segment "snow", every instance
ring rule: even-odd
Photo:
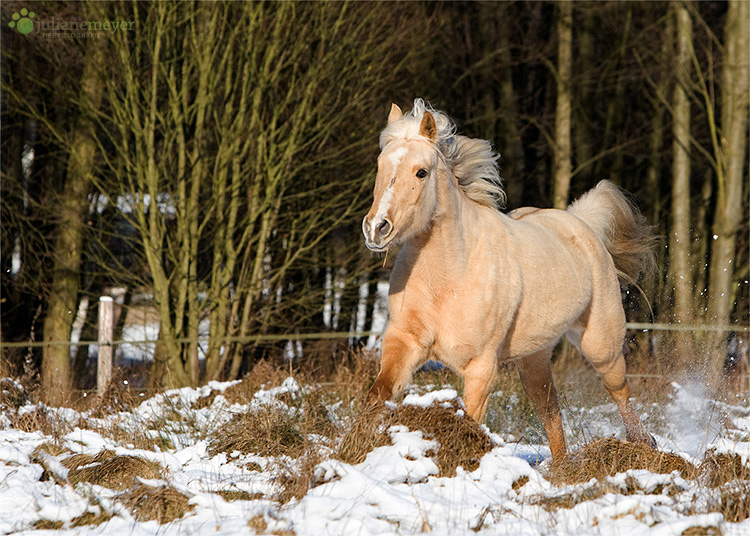
[[[458,394],[456,390],[451,388],[442,388],[442,389],[431,391],[425,394],[420,395],[415,393],[407,394],[402,403],[405,405],[410,405],[427,408],[434,404],[433,403],[447,407],[451,407],[448,401],[454,400],[458,398]]]
[[[230,404],[222,394],[233,382],[213,382],[203,387],[172,390],[145,400],[132,410],[97,419],[66,408],[45,408],[63,422],[69,423],[71,429],[57,438],[58,443],[72,453],[96,454],[104,450],[151,460],[164,468],[165,481],[145,481],[149,486],[168,484],[188,497],[193,510],[173,522],[139,521],[117,500],[121,492],[88,483],[64,484],[68,471],[58,457],[35,449],[45,443],[55,443],[55,438],[37,431],[25,432],[11,428],[9,418],[0,419],[0,534],[108,535],[119,536],[207,534],[226,535],[251,535],[257,527],[265,534],[326,535],[377,535],[431,533],[437,535],[509,534],[528,535],[680,535],[686,530],[717,529],[728,535],[750,534],[750,520],[728,524],[719,513],[692,513],[701,502],[699,484],[684,479],[679,473],[656,474],[643,470],[631,470],[608,478],[604,484],[593,481],[574,485],[554,485],[546,478],[546,446],[505,442],[500,435],[492,434],[497,446],[483,457],[473,472],[458,468],[454,477],[440,476],[435,457],[438,442],[400,424],[387,429],[393,444],[373,449],[360,464],[349,464],[329,457],[315,467],[316,484],[302,498],[283,505],[272,499],[281,485],[273,471],[274,459],[234,452],[210,455],[205,434],[218,432],[237,413],[268,407],[284,408],[284,401],[304,394],[308,388],[289,377],[281,385],[259,389],[245,404]],[[693,461],[708,450],[738,454],[746,464],[750,458],[750,420],[747,407],[723,405],[722,411],[732,416],[732,431],[709,424],[719,406],[676,384],[674,393],[664,410],[668,427],[657,436],[668,443],[667,448]],[[115,427],[143,433],[147,428],[169,440],[170,448],[147,450],[111,438],[103,430]],[[453,388],[429,388],[407,394],[402,403],[422,407],[438,404],[454,404],[458,395]],[[620,433],[599,408],[583,411],[593,428],[611,436]],[[87,512],[97,514],[104,510],[113,516],[99,525],[73,527],[71,521]],[[544,501],[571,496],[581,497],[573,506],[550,508]],[[225,500],[217,491],[247,492],[244,500]],[[215,395],[210,405],[196,409],[191,405],[207,395]],[[59,522],[62,528],[41,530],[41,523]],[[606,494],[588,494],[599,485],[606,485]],[[54,478],[44,477],[42,462]],[[91,428],[79,426],[86,421],[99,425]],[[29,413],[37,407],[28,405],[20,410]]]

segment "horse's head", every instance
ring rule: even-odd
[[[435,117],[426,109],[418,122],[409,117],[404,117],[400,108],[393,103],[388,120],[388,126],[384,132],[394,131],[395,135],[381,138],[381,153],[379,157],[373,204],[363,221],[362,227],[367,247],[374,251],[383,251],[394,241],[402,241],[422,231],[429,225],[436,204],[438,151],[435,145],[438,135]],[[404,125],[391,126],[397,122],[404,122]]]

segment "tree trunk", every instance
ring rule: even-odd
[[[573,6],[571,0],[562,0],[558,5],[557,33],[558,37],[558,59],[556,83],[557,93],[555,124],[555,142],[553,158],[553,207],[562,209],[567,208],[571,176],[571,90],[572,42],[572,16]]]
[[[596,54],[595,23],[592,10],[584,10],[582,23],[577,27],[578,59],[580,70],[576,85],[578,102],[576,107],[577,113],[574,127],[575,147],[575,159],[578,179],[586,185],[592,181],[594,167],[592,161],[594,154],[593,144],[595,137],[592,132],[591,123],[592,110],[595,102],[593,96],[595,65]]]
[[[690,152],[690,104],[686,90],[689,79],[691,60],[692,22],[687,10],[681,3],[674,3],[673,8],[676,19],[676,37],[677,43],[676,66],[676,82],[672,98],[673,117],[672,211],[671,216],[671,231],[669,238],[670,277],[674,294],[674,320],[679,323],[690,323],[693,318],[693,284],[690,263],[691,222],[690,201],[690,175],[691,171]]]
[[[750,18],[750,4],[745,0],[730,0],[726,19],[721,84],[721,131],[720,144],[717,148],[717,201],[714,218],[709,279],[708,314],[710,321],[720,324],[729,323],[733,307],[733,276],[737,267],[735,251],[736,234],[744,216],[742,206],[745,162],[745,150],[749,100],[750,38],[747,32],[747,23]],[[726,333],[717,335],[711,356],[713,374],[720,375],[726,354]]]
[[[509,65],[498,72],[499,84],[500,107],[502,111],[501,125],[502,147],[502,175],[506,182],[507,196],[507,207],[516,208],[522,205],[523,181],[518,180],[524,169],[523,158],[524,154],[519,130],[518,107],[516,92],[513,83],[513,72],[510,66],[513,62],[508,62]],[[511,20],[507,9],[498,18],[499,30],[497,34],[498,38],[498,48],[510,57],[514,52],[509,39]]]
[[[70,349],[68,345],[54,343],[69,341],[71,328],[77,308],[84,231],[89,203],[87,196],[92,179],[96,146],[91,129],[91,109],[98,107],[102,94],[102,83],[100,77],[102,53],[101,46],[95,40],[87,50],[82,77],[81,91],[83,96],[79,119],[74,131],[68,159],[64,188],[60,195],[59,205],[60,215],[57,225],[53,257],[53,269],[46,316],[44,322],[44,340],[42,368],[42,397],[48,404],[59,404],[66,399],[71,386],[70,367]]]

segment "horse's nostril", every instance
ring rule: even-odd
[[[392,229],[392,225],[386,218],[380,223],[378,224],[376,228],[378,235],[381,239],[387,237],[390,233]]]

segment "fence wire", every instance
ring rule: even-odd
[[[283,334],[258,334],[239,337],[225,337],[220,340],[224,343],[245,343],[314,340],[341,339],[359,339],[372,336],[382,336],[384,332],[380,331],[350,331],[346,332],[289,333]],[[627,329],[641,331],[682,331],[705,332],[750,332],[750,326],[734,325],[715,326],[702,324],[696,325],[690,325],[659,323],[626,323]],[[99,345],[104,343],[97,340],[86,340],[82,341],[18,341],[6,342],[0,341],[0,350],[8,348],[31,348],[49,346],[82,346]],[[125,344],[135,345],[156,344],[165,339],[145,339],[143,340],[115,340],[105,343],[111,346],[117,346]],[[177,338],[172,341],[179,344],[192,343],[208,343],[210,338],[206,336],[204,337]]]

